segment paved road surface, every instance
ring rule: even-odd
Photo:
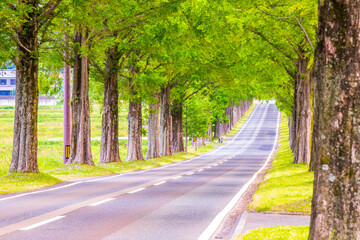
[[[234,140],[228,144],[208,154],[182,162],[144,171],[98,178],[61,185],[57,187],[30,193],[10,195],[0,197],[0,239],[34,239],[38,240],[63,239],[69,240],[110,239],[146,239],[167,240],[206,239],[217,226],[213,221],[265,162],[273,148],[279,114],[274,104],[259,104]]]

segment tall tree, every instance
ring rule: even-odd
[[[70,165],[72,163],[94,165],[91,149],[91,136],[90,113],[89,94],[88,96],[89,86],[89,56],[80,51],[86,49],[89,30],[85,27],[78,26],[76,30],[75,39],[75,48],[73,81],[72,102],[72,125],[71,138],[70,157],[66,163]]]
[[[16,105],[14,126],[13,149],[10,172],[38,172],[37,157],[37,127],[38,105],[39,90],[38,85],[39,49],[43,39],[47,34],[47,28],[55,16],[55,11],[62,0],[51,0],[45,3],[39,0],[23,0],[17,1],[8,0],[0,2],[2,23],[5,29],[7,37],[13,41],[16,47],[16,53],[12,54],[14,63],[16,64],[16,74],[17,78],[16,89]],[[40,32],[42,37],[39,38]]]
[[[360,1],[344,1],[324,0],[319,6],[319,17],[318,44],[316,49],[313,75],[314,83],[314,121],[312,159],[315,169],[314,191],[310,230],[310,239],[360,239],[360,183],[360,166],[359,162],[360,156],[360,121],[359,117],[360,111],[360,87],[359,83],[360,69],[360,30],[359,26],[360,12]]]

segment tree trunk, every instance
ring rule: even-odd
[[[311,95],[311,85],[309,75],[308,65],[309,59],[303,58],[298,61],[297,89],[296,100],[296,133],[294,157],[294,163],[298,164],[299,163],[308,164],[310,161],[310,145],[311,123],[311,119],[312,115],[310,99]]]
[[[38,106],[39,89],[38,88],[38,23],[33,23],[32,19],[36,19],[37,13],[37,9],[34,8],[34,11],[28,12],[28,15],[24,22],[21,22],[17,36],[18,40],[23,44],[17,46],[18,59],[16,67],[16,92],[15,113],[14,124],[13,147],[12,157],[9,172],[38,172],[37,155],[37,128]]]
[[[296,140],[297,122],[298,122],[297,117],[298,117],[297,112],[297,106],[298,100],[297,102],[298,96],[297,98],[298,90],[298,80],[296,77],[294,80],[294,89],[293,104],[290,118],[289,127],[289,133],[290,147],[294,155],[295,153],[296,144]]]
[[[360,239],[360,165],[359,161],[360,157],[360,86],[359,82],[360,70],[360,54],[359,50],[360,36],[359,20],[360,16],[360,1],[336,1],[324,0],[319,7],[319,19],[318,42],[315,54],[313,78],[314,84],[314,127],[312,139],[312,153],[311,158],[315,169],[314,190],[309,238],[315,240],[324,239]]]
[[[142,151],[142,121],[141,102],[136,102],[132,100],[129,100],[128,124],[128,144],[126,161],[143,160],[144,160],[143,154]]]
[[[170,136],[170,130],[171,132],[170,125],[170,86],[169,84],[167,85],[161,89],[160,98],[160,156],[166,156],[171,155]]]
[[[176,100],[174,100],[173,103],[171,110],[172,120],[172,153],[181,152],[185,150],[184,148],[183,133],[183,105],[182,101]]]
[[[160,157],[159,144],[159,103],[157,102],[149,105],[150,113],[149,112],[148,127],[148,144],[146,158],[147,159],[157,158]],[[158,99],[155,100],[158,101]]]
[[[107,58],[105,70],[104,85],[104,98],[103,102],[102,125],[101,138],[100,161],[101,163],[114,162],[120,162],[118,131],[119,120],[118,113],[118,99],[119,95],[118,90],[118,79],[119,61],[121,54],[116,47],[107,50]]]
[[[213,137],[212,132],[212,125],[213,124],[209,123],[208,128],[208,132],[207,133],[208,137],[208,141],[212,141],[213,139],[212,135]]]
[[[225,113],[228,119],[228,122],[223,124],[225,125],[224,128],[225,126],[224,130],[224,134],[226,134],[230,132],[231,128],[231,105],[230,105],[226,108]]]
[[[72,127],[71,140],[70,157],[67,162],[67,164],[73,163],[94,165],[94,164],[91,152],[91,136],[90,113],[89,98],[88,94],[89,84],[89,71],[88,73],[89,63],[88,56],[80,56],[80,45],[85,47],[85,43],[87,36],[87,32],[84,36],[79,32],[77,32],[75,38],[75,43],[79,43],[79,46],[75,47],[73,87],[72,96]]]
[[[219,118],[220,117],[216,117],[215,127],[213,128],[215,128],[214,131],[214,138],[219,138],[221,136],[220,131],[221,124]]]

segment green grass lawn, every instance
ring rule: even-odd
[[[8,107],[0,106],[0,181],[1,183],[0,194],[19,192],[32,190],[53,185],[63,181],[71,181],[85,177],[103,176],[112,174],[146,169],[180,161],[211,151],[217,143],[216,140],[208,143],[204,146],[199,146],[196,152],[192,146],[188,146],[188,152],[177,153],[169,156],[143,161],[136,161],[117,163],[99,164],[100,148],[100,140],[92,140],[91,145],[93,157],[96,166],[78,165],[68,165],[64,166],[62,162],[62,123],[63,119],[62,106],[40,106],[39,111],[38,156],[39,174],[24,174],[20,173],[10,174],[8,172],[11,158],[12,144],[14,109],[9,109]],[[94,109],[91,115],[91,128],[92,137],[101,137],[101,109]],[[127,132],[127,108],[122,108],[119,112],[120,123],[119,136],[126,136]],[[120,156],[123,161],[126,157],[126,140],[119,140]],[[238,130],[251,113],[251,108],[242,118],[236,128]],[[143,152],[145,157],[147,149],[147,141],[143,141]]]
[[[289,146],[289,136],[287,118],[283,113],[282,116],[280,134],[279,150],[277,151],[271,167],[253,197],[251,204],[249,205],[249,209],[260,211],[287,212],[298,213],[311,213],[311,202],[313,187],[313,172],[308,171],[309,167],[308,165],[298,164],[293,164],[293,155]]]
[[[63,111],[62,106],[57,105],[55,106],[39,106],[38,127],[38,162],[40,171],[42,172],[62,166],[63,140],[62,141],[63,133]],[[0,106],[0,176],[7,174],[11,160],[13,132],[14,116],[14,106]],[[92,138],[101,137],[101,107],[94,106],[91,116],[91,134]],[[127,136],[127,107],[122,107],[119,111],[119,136]],[[95,162],[99,162],[100,152],[100,141],[94,140],[92,142],[92,152]],[[126,148],[124,147],[125,141],[120,141],[120,153],[123,160],[126,156]],[[146,144],[144,151],[146,152]]]
[[[283,226],[279,226],[277,227],[271,227],[255,229],[246,233],[244,236],[239,236],[234,239],[235,240],[307,240],[308,238],[309,227],[307,226],[299,226],[295,227]]]

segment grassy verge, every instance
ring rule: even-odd
[[[261,228],[250,231],[245,235],[243,236],[239,236],[234,240],[290,240],[307,240],[308,238],[309,227],[307,226],[290,227],[288,226],[279,226],[277,227],[273,227]]]
[[[73,181],[85,177],[105,176],[117,173],[129,172],[156,167],[185,160],[195,156],[209,152],[215,149],[214,145],[219,144],[215,141],[209,142],[204,146],[199,146],[196,152],[192,146],[188,146],[188,152],[177,153],[172,155],[144,161],[136,161],[117,163],[99,164],[100,145],[100,141],[96,140],[92,140],[92,151],[94,158],[95,166],[79,165],[68,165],[64,166],[61,159],[62,153],[62,142],[58,141],[47,141],[39,136],[38,157],[39,168],[41,173],[37,174],[23,174],[19,173],[13,174],[7,174],[9,168],[11,153],[10,141],[6,140],[8,147],[4,148],[0,148],[0,150],[7,154],[0,156],[0,183],[1,181],[0,195],[10,193],[29,191],[54,185],[63,181]],[[253,108],[252,106],[245,114],[233,130],[234,134],[240,129],[242,125],[249,116]],[[121,159],[125,159],[126,155],[126,149],[125,145],[126,141],[120,141],[120,155]],[[147,141],[143,141],[143,151],[145,156],[147,148]],[[0,137],[0,146],[2,140],[6,141],[4,135]],[[0,121],[5,121],[2,117],[0,112]],[[92,122],[92,127],[97,128],[97,121],[94,126]],[[12,138],[10,133],[6,138]],[[55,131],[62,130],[60,127]]]
[[[309,166],[300,164],[296,165],[292,163],[293,159],[293,155],[289,146],[289,136],[287,120],[286,116],[283,113],[281,123],[279,149],[276,154],[271,167],[264,180],[261,184],[253,197],[252,202],[249,206],[249,209],[260,211],[282,212],[303,213],[309,214],[311,210],[311,202],[313,187],[313,172],[308,171]]]
[[[170,163],[182,161],[201,154],[214,150],[214,146],[215,142],[212,142],[204,146],[199,146],[198,151],[195,152],[191,146],[188,152],[177,153],[172,155],[144,161],[136,161],[117,163],[99,164],[95,166],[81,165],[75,165],[75,164],[63,166],[45,171],[37,174],[22,174],[24,173],[7,174],[0,176],[1,187],[0,190],[0,195],[3,194],[28,191],[51,186],[64,181],[73,181],[85,177],[90,177],[111,175],[111,174],[128,172],[156,167],[168,164]]]

